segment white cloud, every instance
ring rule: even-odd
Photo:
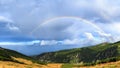
[[[58,41],[54,40],[42,40],[40,41],[40,45],[43,45],[41,46],[46,45],[57,45]]]
[[[13,25],[7,24],[7,26],[6,27],[12,31],[19,31],[21,30],[17,27]]]
[[[14,22],[12,20],[7,18],[3,16],[0,16],[0,21],[5,22]]]
[[[2,16],[0,16],[0,35],[4,36],[6,36],[10,35],[14,36],[21,32],[19,28],[20,27],[15,26],[15,23],[13,22],[14,21],[6,17]],[[2,36],[0,36],[0,37],[1,37]]]
[[[85,32],[85,36],[90,40],[94,40],[94,35],[93,37],[92,33]]]
[[[39,40],[35,40],[33,41],[21,42],[0,42],[0,47],[2,45],[3,46],[7,46],[9,45],[12,46],[10,45],[15,46],[19,46],[30,45],[34,45],[36,43],[40,43],[40,41]]]
[[[98,25],[102,28],[104,28],[104,31],[108,33],[106,34],[102,33],[98,31],[98,32],[101,36],[102,37],[108,38],[109,41],[114,42],[119,41],[120,39],[119,40],[120,34],[120,30],[119,32],[120,27],[120,23],[118,22],[113,22],[111,23],[98,23]]]
[[[119,8],[120,4],[120,1],[119,0],[113,1],[115,0],[96,0],[96,5],[99,9],[100,13],[103,18],[108,20],[111,21],[116,20],[120,15],[120,6]]]
[[[75,39],[71,40],[69,39],[65,39],[67,40],[63,40],[62,43],[64,45],[78,45],[79,44],[80,45],[81,44],[81,40],[79,39]]]

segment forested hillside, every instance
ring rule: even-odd
[[[120,42],[115,42],[117,43],[104,43],[94,46],[79,48],[71,49],[67,50],[63,50],[55,52],[44,53],[34,57],[40,60],[39,61],[51,63],[51,62],[54,63],[85,63],[86,65],[90,65],[94,64],[98,63],[96,64],[108,62],[115,61],[119,60],[120,52]]]

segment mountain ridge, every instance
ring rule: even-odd
[[[94,63],[98,62],[98,63],[110,61],[114,61],[119,60],[120,54],[120,40],[119,42],[111,43],[105,43],[99,44],[95,46],[91,46],[87,47],[79,48],[70,49],[57,51],[55,52],[51,52],[45,53],[35,56],[34,57],[38,59],[40,61],[50,63],[82,63],[80,62],[87,63]]]
[[[45,64],[43,61],[43,63],[38,61],[35,59],[29,56],[27,56],[18,52],[13,50],[7,49],[0,47],[0,61],[9,61],[19,63],[24,64],[24,62],[20,62],[17,60],[16,59],[16,58],[20,58],[28,60],[32,62],[32,63]]]
[[[72,49],[62,50],[54,52],[42,53],[44,54],[36,55],[31,57],[30,55],[30,57],[22,54],[18,52],[11,50],[0,47],[0,63],[5,63],[6,61],[8,62],[12,62],[13,65],[17,63],[18,64],[20,64],[26,67],[28,66],[29,68],[29,66],[33,68],[38,66],[39,68],[39,66],[43,66],[43,67],[46,66],[46,68],[47,68],[52,65],[55,65],[52,63],[56,63],[55,66],[62,66],[59,68],[64,68],[64,66],[74,66],[72,67],[76,66],[79,67],[84,66],[82,67],[87,66],[89,66],[99,64],[113,62],[120,61],[120,42],[117,42],[113,43],[104,43],[93,46],[86,47],[80,48],[76,48]],[[48,63],[47,65],[41,65],[41,64],[45,64]],[[5,65],[9,65],[7,62]],[[31,66],[32,65],[34,66]]]

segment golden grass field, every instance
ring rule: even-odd
[[[46,65],[34,64],[21,64],[10,62],[1,62],[0,60],[0,68],[61,68],[61,64],[50,64]]]
[[[13,58],[21,62],[24,62],[26,64],[22,64],[8,61],[0,61],[0,68],[61,68],[62,66],[62,64],[52,63],[54,64],[41,65],[36,63],[32,63],[31,61],[19,58]],[[120,68],[120,61],[116,61],[118,62],[113,62],[102,64],[100,64],[93,66],[79,67],[72,67],[75,68]]]
[[[41,65],[36,63],[32,63],[31,61],[19,58],[13,58],[21,62],[24,62],[26,64],[22,64],[8,61],[0,61],[0,68],[61,68],[61,65],[63,64],[53,64]]]

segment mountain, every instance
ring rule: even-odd
[[[61,68],[62,64],[45,64],[44,62],[40,62],[35,59],[32,58],[22,54],[15,51],[3,48],[0,47],[0,68]]]
[[[58,51],[56,52],[51,52],[45,53],[38,55],[34,56],[33,55],[34,59],[32,58],[15,51],[3,48],[0,47],[0,68],[14,68],[12,67],[17,68],[67,68],[78,67],[82,68],[81,66],[83,66],[83,68],[87,68],[87,67],[89,68],[88,66],[92,67],[89,65],[94,65],[96,64],[98,65],[94,66],[93,67],[98,67],[100,66],[106,67],[104,66],[109,67],[107,66],[111,64],[114,65],[119,66],[118,63],[120,63],[120,42],[115,42],[117,43],[104,43],[94,46],[85,47],[81,48],[77,48],[65,50]],[[45,65],[41,65],[46,63],[43,62],[47,62],[49,63]],[[100,64],[102,63],[107,63],[105,64]],[[113,61],[117,61],[118,62],[113,62]],[[115,68],[120,68],[118,67],[117,67]],[[100,67],[101,68],[103,67]]]
[[[63,50],[55,52],[51,52],[45,53],[38,55],[37,55],[33,57],[38,59],[38,60],[43,62],[44,60],[44,62],[53,63],[84,63],[84,65],[92,65],[102,63],[116,61],[120,59],[119,56],[120,58],[120,42],[115,42],[117,43],[104,43],[94,46],[85,47],[81,48],[77,48],[65,50]]]
[[[28,45],[23,45],[15,46],[7,45],[3,46],[5,45],[0,45],[1,47],[12,50],[16,51],[28,56],[41,54],[44,53],[49,52],[53,52],[61,50],[70,49],[76,48],[80,48],[82,46],[78,45],[74,46],[75,45],[43,45],[45,46],[42,45],[41,47],[40,43],[36,43],[38,44]]]
[[[16,59],[19,58],[24,59],[30,61],[34,63],[37,63],[44,64],[40,62],[35,59],[32,58],[27,56],[15,51],[7,49],[0,47],[0,61],[9,61],[19,63],[24,64],[24,62],[21,62]]]

